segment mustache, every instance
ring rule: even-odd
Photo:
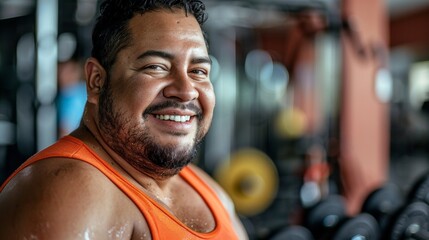
[[[153,105],[149,106],[145,111],[144,114],[150,114],[153,112],[165,109],[166,108],[177,108],[183,110],[190,110],[196,113],[196,114],[199,120],[202,116],[202,110],[200,107],[193,103],[188,103],[186,104],[175,101],[169,100]]]

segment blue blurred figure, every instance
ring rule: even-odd
[[[82,117],[87,96],[86,91],[86,85],[82,76],[82,66],[78,58],[72,58],[58,64],[58,83],[59,89],[57,102],[58,112],[59,133],[59,137],[61,137],[68,134],[79,126]]]

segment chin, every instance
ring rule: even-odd
[[[182,136],[178,136],[174,135],[167,138],[168,137],[159,137],[158,140],[153,139],[161,146],[175,146],[178,148],[191,148],[196,143],[195,138],[195,137]]]

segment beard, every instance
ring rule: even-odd
[[[100,126],[100,130],[103,134],[104,141],[117,153],[122,157],[131,165],[142,173],[149,174],[155,177],[157,176],[162,178],[172,176],[176,174],[193,160],[197,154],[199,146],[205,134],[200,127],[202,118],[201,110],[197,107],[193,105],[187,106],[174,101],[167,101],[159,105],[153,106],[147,109],[142,117],[146,120],[150,111],[156,109],[161,109],[167,107],[180,107],[183,109],[189,108],[197,111],[197,133],[194,138],[193,143],[187,146],[179,146],[172,144],[159,144],[156,140],[150,133],[148,127],[143,125],[139,122],[126,117],[124,113],[119,111],[114,104],[111,87],[109,85],[110,80],[106,78],[106,83],[100,95],[99,108]]]

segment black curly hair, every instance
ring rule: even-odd
[[[92,49],[91,56],[97,59],[107,72],[109,72],[111,67],[114,63],[118,52],[129,44],[130,40],[130,33],[128,27],[128,21],[137,14],[143,14],[146,12],[162,9],[172,10],[175,9],[184,9],[186,13],[194,16],[202,29],[202,25],[207,19],[207,15],[204,3],[199,0],[105,0],[100,6],[100,14],[97,19],[92,34]],[[205,33],[203,32],[205,38]]]

